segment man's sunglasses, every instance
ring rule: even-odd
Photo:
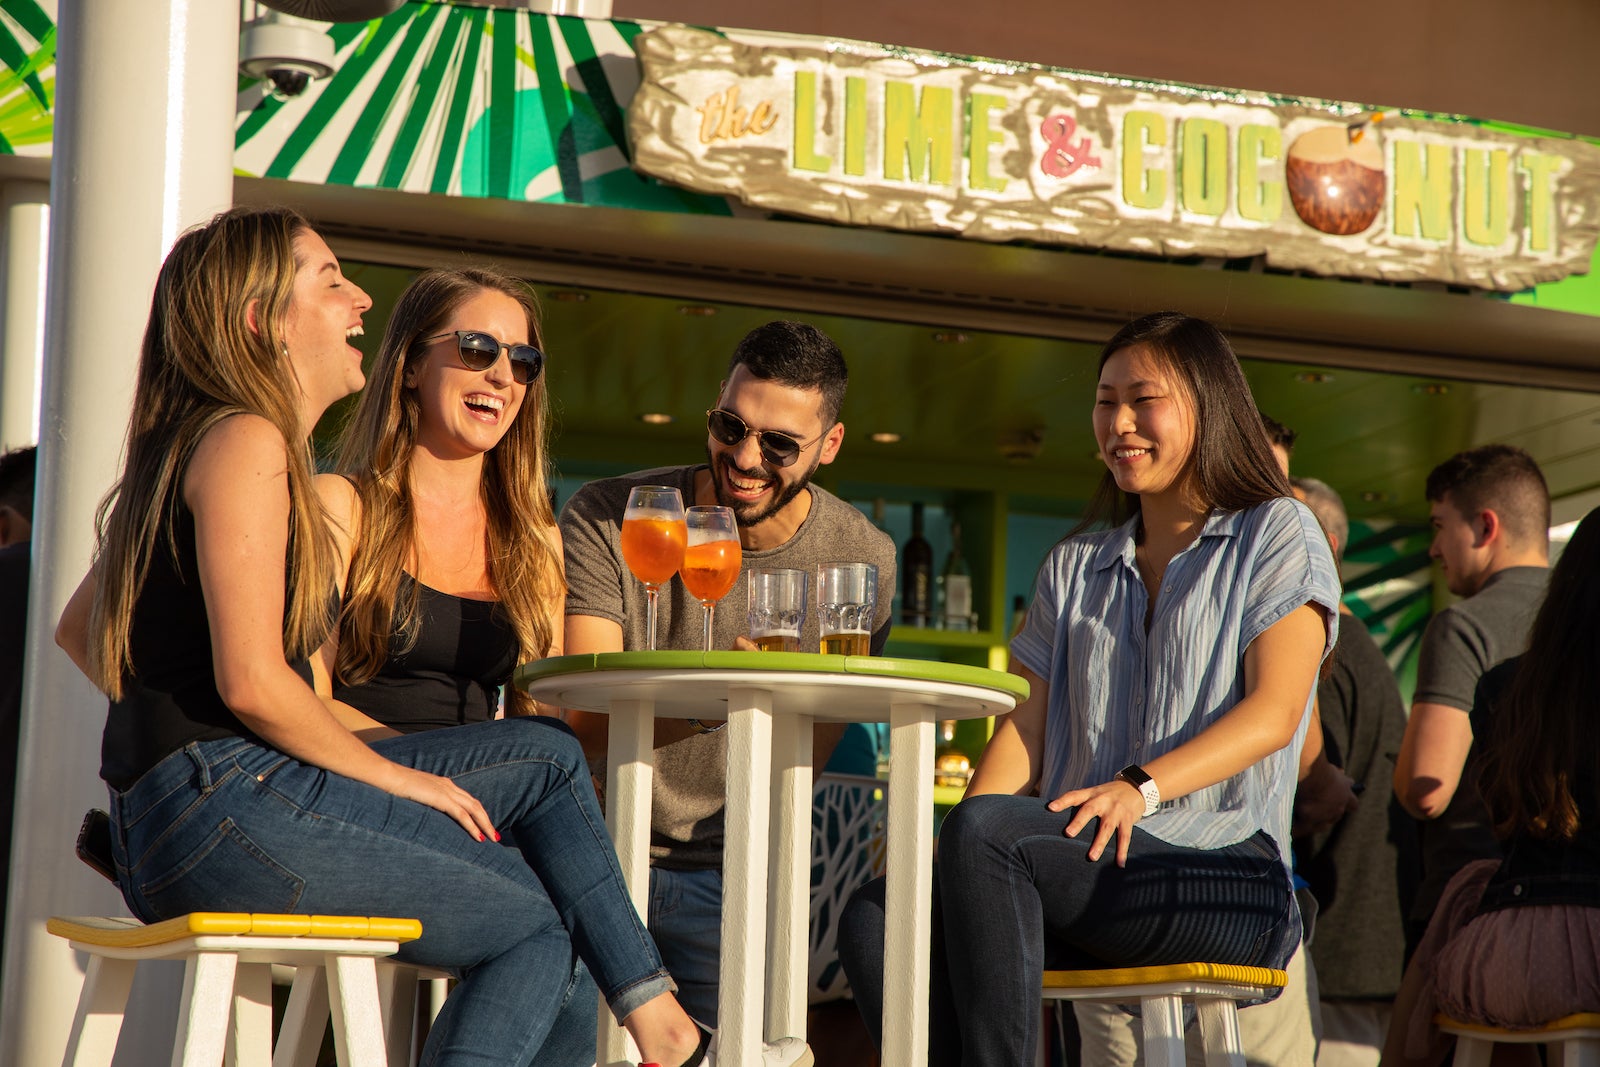
[[[459,357],[463,365],[473,371],[487,370],[497,362],[502,348],[509,354],[513,379],[520,384],[531,384],[541,373],[545,355],[536,347],[526,344],[506,344],[489,334],[477,331],[458,330],[422,338],[420,343],[428,343],[448,337],[456,338]]]
[[[724,446],[735,447],[754,433],[762,456],[767,462],[779,467],[786,467],[794,463],[801,453],[811,442],[804,443],[787,434],[770,430],[755,431],[747,423],[734,413],[719,408],[707,411],[707,425],[711,436]]]

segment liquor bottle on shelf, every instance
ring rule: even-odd
[[[942,571],[943,601],[943,622],[946,629],[957,631],[966,631],[974,628],[971,573],[961,551],[961,535],[959,521],[951,521],[951,549]]]
[[[939,738],[935,752],[934,785],[965,789],[972,775],[972,766],[970,758],[956,746],[954,738],[956,720],[944,720],[939,723]]]
[[[901,623],[924,628],[930,625],[932,608],[933,586],[932,574],[933,560],[932,547],[923,535],[924,504],[918,501],[912,503],[912,535],[903,546],[901,564],[902,587],[901,606]]]

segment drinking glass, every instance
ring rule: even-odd
[[[866,563],[819,563],[817,567],[817,599],[822,654],[870,655],[870,639],[874,623],[877,588],[877,567]]]
[[[738,578],[742,557],[733,511],[728,507],[696,505],[686,511],[687,543],[679,573],[685,587],[702,605],[704,612],[704,650],[711,651],[713,647],[713,618],[715,603],[727,594]]]
[[[809,582],[809,575],[804,570],[777,568],[754,568],[748,574],[748,622],[750,636],[761,651],[800,652],[800,636],[804,623]]]
[[[644,584],[647,596],[647,622],[648,648],[653,651],[656,647],[657,601],[659,587],[671,579],[683,564],[687,537],[681,493],[674,487],[639,485],[631,489],[624,515],[620,536],[623,559],[634,576]]]

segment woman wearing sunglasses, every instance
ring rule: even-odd
[[[554,718],[536,717],[526,695],[506,687],[515,664],[561,652],[562,551],[550,503],[545,452],[548,408],[536,306],[527,285],[485,268],[427,271],[408,287],[395,306],[359,406],[342,442],[337,474],[316,480],[334,525],[344,580],[340,624],[314,660],[320,685],[331,687],[335,714],[380,753],[466,750],[491,758],[512,735],[533,757],[563,768],[559,785],[586,828],[555,822],[514,842],[549,894],[570,938],[529,953],[520,964],[559,984],[555,996],[507,1001],[502,1008],[544,1036],[532,1057],[504,1062],[576,1067],[594,1061],[596,984],[649,1059],[665,1065],[713,1063],[709,1035],[697,1029],[658,981],[666,972],[624,889],[581,751],[569,730]],[[489,891],[471,902],[489,915],[518,907],[516,898]],[[801,1041],[770,1048],[768,1063],[794,1063],[806,1049]],[[503,688],[511,718],[494,722]]]
[[[1042,970],[1210,962],[1283,968],[1301,940],[1288,860],[1290,808],[1317,668],[1335,640],[1339,587],[1328,546],[1311,512],[1291,497],[1236,358],[1224,337],[1210,324],[1171,312],[1139,318],[1119,331],[1103,349],[1092,424],[1107,473],[1080,531],[1107,519],[1113,525],[1068,537],[1045,559],[1025,624],[1011,643],[1013,670],[1030,683],[1031,697],[998,723],[964,798],[942,824],[936,885],[943,950],[934,952],[932,1064],[999,1067],[1034,1061]],[[883,943],[882,882],[857,892],[841,921],[840,954],[869,1027],[878,1025]]]

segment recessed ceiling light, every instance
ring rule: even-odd
[[[639,415],[637,420],[650,425],[664,425],[672,423],[675,419],[672,415],[660,412],[647,412]]]
[[[934,332],[932,336],[933,340],[939,343],[944,343],[957,344],[964,343],[968,340],[968,336],[964,333],[958,331],[948,330]]]
[[[1330,373],[1317,371],[1300,372],[1295,375],[1295,380],[1308,384],[1320,384],[1332,381],[1334,376]]]
[[[1442,396],[1449,393],[1450,389],[1449,384],[1438,382],[1428,382],[1426,383],[1419,383],[1413,386],[1413,391],[1421,395],[1434,396]]]
[[[692,305],[683,305],[678,308],[679,312],[685,316],[698,317],[710,317],[717,314],[717,309],[709,305]]]
[[[899,433],[884,431],[871,433],[868,439],[876,443],[891,444],[900,442],[902,438]]]
[[[559,302],[576,303],[581,303],[589,300],[589,293],[574,289],[559,289],[550,291],[548,295],[552,299]]]

